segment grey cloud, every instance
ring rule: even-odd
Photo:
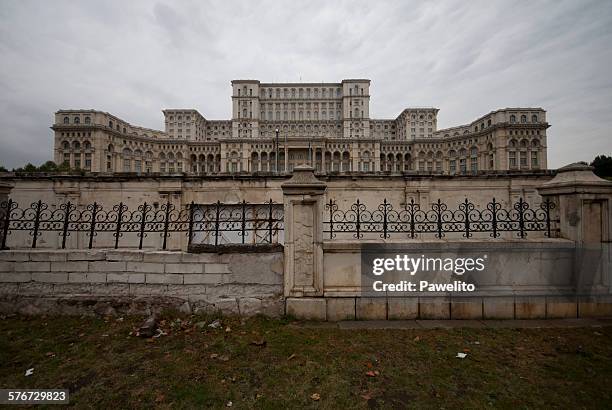
[[[497,1],[336,1],[167,1],[45,2],[28,0],[4,3],[0,9],[0,106],[0,164],[11,168],[29,162],[40,163],[52,157],[52,133],[49,128],[55,111],[61,108],[92,108],[108,111],[135,124],[158,129],[163,126],[162,108],[194,107],[208,119],[229,118],[231,107],[229,81],[235,78],[255,78],[265,81],[332,81],[353,77],[366,77],[372,80],[371,114],[378,118],[393,118],[406,106],[437,106],[440,128],[466,123],[494,109],[519,105],[540,106],[549,111],[549,165],[554,168],[576,160],[590,160],[598,153],[611,153],[609,134],[612,127],[612,79],[608,74],[612,59],[612,2],[541,1],[535,2]]]

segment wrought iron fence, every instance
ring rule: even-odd
[[[36,248],[38,239],[44,231],[59,234],[62,249],[66,248],[68,238],[74,233],[83,232],[87,238],[87,248],[92,249],[95,243],[95,237],[102,233],[112,234],[114,248],[119,248],[125,235],[134,234],[138,239],[138,248],[142,250],[144,239],[150,234],[159,234],[161,239],[161,249],[166,250],[171,233],[187,234],[189,246],[200,234],[202,241],[216,245],[226,242],[228,234],[232,243],[276,243],[283,232],[283,208],[270,200],[263,204],[250,204],[244,201],[237,204],[226,204],[219,202],[204,205],[192,203],[181,209],[169,202],[160,206],[146,202],[131,210],[122,202],[113,206],[107,210],[96,202],[80,208],[72,202],[63,203],[53,209],[46,203],[40,200],[25,208],[20,208],[17,202],[10,199],[0,203],[0,218],[1,248],[6,250],[8,238],[16,231],[25,231],[31,236],[30,247]]]
[[[340,233],[353,233],[352,238],[362,239],[365,233],[377,233],[383,239],[389,238],[394,234],[405,234],[412,240],[420,235],[433,234],[437,238],[443,238],[448,233],[461,233],[463,238],[470,238],[475,233],[483,232],[494,238],[499,238],[502,232],[515,232],[519,238],[526,238],[528,232],[543,232],[546,237],[553,237],[558,230],[558,219],[552,217],[551,212],[556,205],[548,198],[537,207],[533,208],[521,198],[508,209],[503,209],[501,204],[494,198],[486,205],[486,209],[478,210],[475,204],[466,199],[453,210],[439,199],[430,205],[430,209],[424,210],[412,199],[402,210],[395,210],[386,199],[374,210],[368,210],[366,206],[358,200],[346,211],[339,210],[335,201],[331,200],[326,205],[327,219],[324,223],[325,238],[333,239]]]

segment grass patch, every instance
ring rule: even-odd
[[[71,405],[79,407],[114,408],[176,407],[181,408],[224,408],[230,400],[237,408],[407,408],[439,407],[606,408],[612,403],[612,328],[552,329],[478,329],[352,330],[305,328],[292,320],[221,318],[223,327],[216,329],[194,325],[202,321],[209,323],[213,318],[179,316],[166,312],[162,327],[168,334],[156,339],[141,339],[130,334],[144,318],[41,317],[37,318],[14,317],[0,320],[0,388],[68,388],[71,392]],[[25,370],[35,368],[33,376],[25,377]],[[468,353],[464,360],[455,357],[458,352]]]

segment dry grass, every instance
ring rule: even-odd
[[[169,334],[156,339],[142,339],[129,334],[143,318],[28,318],[16,317],[0,320],[0,388],[70,388],[72,405],[79,407],[112,408],[176,407],[181,408],[223,408],[231,401],[234,408],[467,408],[481,407],[510,408],[605,408],[612,404],[612,328],[550,329],[360,330],[318,329],[300,327],[290,320],[222,318],[223,328],[194,327],[195,322],[210,322],[213,318],[177,316],[167,313],[163,327]],[[25,369],[35,368],[34,376],[24,377]],[[457,352],[467,352],[466,359],[455,358]]]

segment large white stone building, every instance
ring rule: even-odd
[[[61,110],[56,112],[53,127],[55,138],[54,158],[56,163],[68,162],[71,167],[94,172],[176,173],[206,174],[288,172],[296,165],[309,163],[320,173],[345,173],[349,172],[382,173],[417,172],[455,174],[491,170],[531,170],[547,168],[546,147],[547,113],[541,108],[507,108],[493,111],[467,124],[445,129],[437,129],[437,108],[406,108],[394,119],[375,119],[370,117],[370,79],[346,79],[339,83],[262,83],[256,80],[232,80],[232,118],[228,120],[208,120],[195,109],[164,109],[165,131],[135,126],[109,113],[92,110]]]

